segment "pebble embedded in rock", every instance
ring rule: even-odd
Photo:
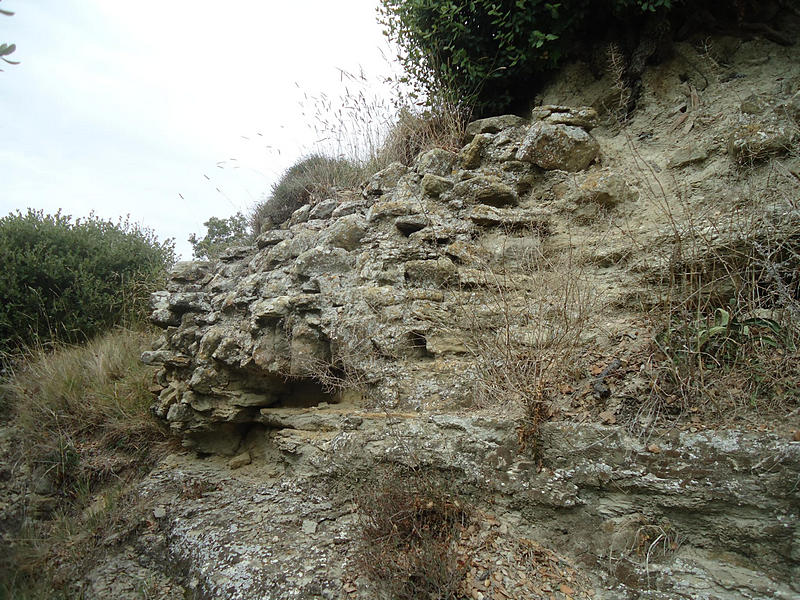
[[[318,525],[316,521],[308,520],[303,520],[301,528],[303,532],[307,535],[311,535],[316,533]]]
[[[229,460],[228,464],[229,468],[233,470],[238,469],[244,466],[251,464],[252,460],[250,453],[247,451],[240,454]]]

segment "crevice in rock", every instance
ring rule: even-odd
[[[310,377],[291,380],[287,381],[285,389],[281,392],[278,402],[274,407],[298,408],[307,408],[319,405],[323,403],[334,404],[339,402],[338,395],[330,390],[316,379]]]
[[[410,350],[411,356],[418,359],[431,359],[435,357],[427,348],[427,339],[425,331],[413,330],[408,333],[408,343]]]

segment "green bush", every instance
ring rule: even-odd
[[[364,173],[362,166],[348,160],[340,158],[332,158],[317,154],[313,154],[304,158],[288,169],[278,182],[272,186],[271,196],[254,208],[251,218],[251,224],[255,233],[260,233],[262,229],[279,225],[291,216],[293,212],[305,205],[330,195],[338,188],[347,188],[354,187],[360,183]]]
[[[161,279],[167,267],[174,262],[174,247],[172,241],[159,242],[151,231],[125,221],[116,224],[92,216],[74,221],[60,212],[52,215],[29,209],[26,214],[18,212],[0,219],[0,254],[3,258],[3,267],[0,271],[0,353],[14,351],[21,346],[58,340],[70,342],[83,341],[115,324],[138,319],[146,313],[149,293]]]
[[[409,80],[428,97],[443,95],[473,105],[475,117],[508,112],[519,107],[519,100],[530,100],[547,75],[578,48],[584,47],[587,40],[601,40],[614,31],[611,35],[644,37],[642,24],[648,15],[664,19],[675,9],[690,3],[686,0],[610,0],[603,1],[577,0],[550,2],[542,0],[473,0],[466,2],[455,0],[381,0],[379,19],[387,35],[400,49],[400,59]],[[714,3],[702,0],[690,4],[719,5],[721,11],[733,14],[738,0]]]

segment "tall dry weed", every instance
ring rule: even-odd
[[[336,98],[325,94],[305,95],[304,114],[317,140],[314,148],[308,151],[345,159],[364,167],[366,177],[394,162],[410,165],[418,154],[433,148],[457,149],[461,147],[469,115],[468,110],[454,102],[443,99],[433,99],[421,105],[398,81],[386,80],[382,84],[391,88],[391,94],[380,94],[375,91],[375,84],[362,72],[357,74],[341,71],[342,79],[347,82],[345,92]]]
[[[452,296],[457,309],[456,322],[460,328],[450,333],[462,336],[466,350],[475,367],[475,406],[512,409],[520,406],[524,412],[523,434],[533,444],[539,424],[550,417],[557,408],[553,404],[560,388],[578,375],[581,353],[586,345],[585,335],[591,327],[593,314],[600,307],[600,299],[587,277],[582,263],[571,247],[563,255],[549,256],[534,244],[529,253],[512,263],[503,258],[498,261],[484,261],[479,265],[480,285],[460,290]],[[530,231],[530,237],[538,236],[538,232]],[[500,256],[505,257],[507,252],[501,251]]]

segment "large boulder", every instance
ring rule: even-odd
[[[580,171],[587,168],[597,156],[599,152],[599,144],[592,136],[583,129],[575,126],[542,122],[536,122],[531,127],[516,155],[519,160],[530,162],[546,170]]]

